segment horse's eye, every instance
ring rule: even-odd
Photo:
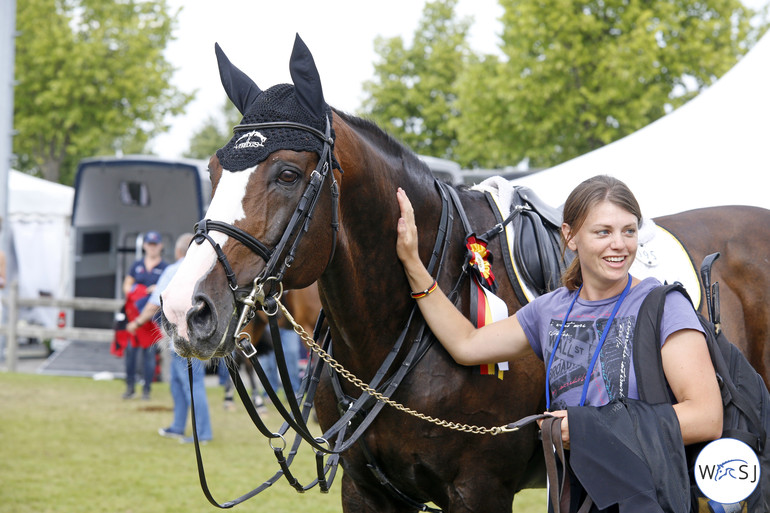
[[[299,179],[299,175],[296,171],[285,169],[279,173],[277,179],[282,182],[288,184],[294,183]]]

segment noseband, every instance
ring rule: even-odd
[[[331,218],[332,234],[332,248],[329,258],[329,262],[333,257],[336,247],[338,228],[338,200],[339,196],[338,185],[332,171],[332,157],[334,141],[331,135],[331,124],[327,116],[325,133],[306,125],[293,122],[269,122],[253,124],[241,124],[234,127],[233,133],[262,129],[289,128],[308,132],[319,138],[324,143],[319,161],[277,245],[272,249],[248,233],[228,223],[207,219],[201,221],[195,225],[194,243],[201,245],[205,239],[211,244],[225,272],[230,287],[237,301],[244,305],[235,334],[236,341],[240,344],[241,328],[251,320],[257,303],[264,304],[264,300],[267,295],[280,296],[283,291],[282,281],[288,268],[292,265],[301,238],[309,230],[309,224],[321,193],[323,183],[327,176],[331,174],[330,186],[332,202]],[[241,243],[266,262],[264,269],[254,278],[251,292],[245,297],[239,297],[235,294],[239,287],[232,267],[222,249],[209,234],[210,231],[217,231],[225,234]],[[284,261],[279,260],[285,252]],[[249,347],[248,352],[252,351],[254,347]]]

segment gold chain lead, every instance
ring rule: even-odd
[[[293,317],[280,301],[276,298],[278,306],[292,326],[294,330],[309,347],[338,373],[356,387],[396,409],[423,420],[427,421],[439,426],[458,431],[475,434],[487,434],[496,435],[506,432],[516,431],[505,426],[500,426],[491,428],[448,421],[420,413],[384,395],[372,388],[346,369],[313,340],[304,329]]]

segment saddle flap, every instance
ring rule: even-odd
[[[516,262],[516,266],[525,281],[539,296],[558,288],[564,267],[560,249],[560,236],[557,230],[545,223],[540,215],[535,212],[524,210],[513,220],[515,237],[514,248],[514,258]]]
[[[562,216],[561,209],[549,206],[527,187],[516,187],[513,197],[512,209],[520,209],[520,214],[513,220],[514,236],[513,252],[516,266],[528,287],[538,295],[542,295],[559,287],[562,273],[574,256],[571,252],[562,259],[560,244]]]
[[[522,304],[559,287],[562,273],[575,256],[570,250],[562,258],[560,246],[562,217],[561,208],[556,208],[547,204],[530,189],[526,187],[516,186],[500,177],[493,177],[472,188],[486,193],[500,227],[509,251],[503,253],[503,260],[510,279],[519,300]],[[509,221],[510,225],[502,229]]]

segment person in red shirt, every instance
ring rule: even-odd
[[[161,274],[168,264],[162,257],[163,246],[162,237],[157,231],[147,231],[143,239],[143,258],[134,262],[124,280],[123,285],[123,292],[126,299],[126,320],[130,322],[137,317],[144,307]],[[135,395],[136,370],[136,362],[138,354],[142,355],[143,394],[141,399],[150,400],[151,384],[155,377],[156,361],[156,349],[154,345],[162,336],[154,323],[147,323],[130,335],[125,351],[126,367],[126,390],[123,395],[123,399],[132,399]]]

